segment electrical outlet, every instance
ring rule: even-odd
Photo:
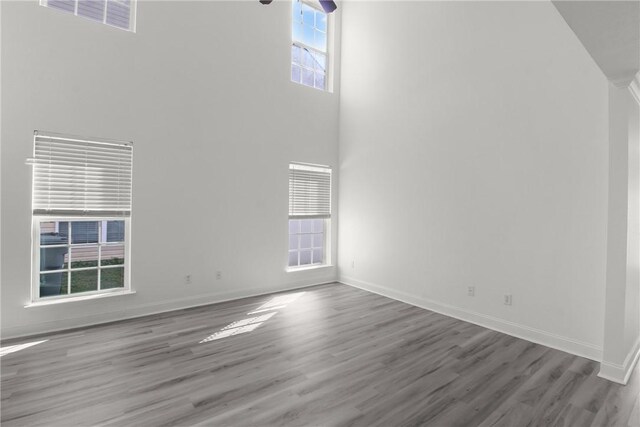
[[[192,282],[192,278],[191,274],[187,274],[185,277],[185,284],[191,284]]]
[[[222,272],[220,271],[216,271],[216,279],[219,280],[222,278]]]
[[[475,296],[475,286],[469,286],[468,289],[468,296]]]
[[[505,294],[504,297],[504,304],[507,305],[512,305],[512,295],[510,294]]]

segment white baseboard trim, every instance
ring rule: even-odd
[[[634,345],[626,357],[622,365],[605,361],[601,362],[600,370],[597,376],[621,384],[626,385],[640,358],[640,338],[639,336]]]
[[[179,310],[204,306],[239,299],[272,294],[326,284],[335,282],[337,280],[329,279],[315,282],[305,281],[292,282],[273,289],[257,288],[252,288],[236,291],[207,294],[203,294],[175,299],[169,302],[143,304],[132,308],[93,315],[35,323],[35,324],[24,325],[2,328],[1,335],[1,341],[60,332],[67,330],[132,319]]]
[[[503,333],[565,352],[590,359],[598,362],[602,360],[602,348],[595,345],[506,320],[416,296],[386,287],[340,275],[339,282],[351,286],[374,293],[419,307]]]

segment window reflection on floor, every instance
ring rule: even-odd
[[[291,294],[277,296],[247,314],[249,316],[254,314],[265,313],[260,315],[243,319],[232,323],[226,326],[219,331],[211,335],[198,343],[204,343],[236,335],[253,331],[266,321],[275,315],[279,309],[282,309],[302,296],[306,292],[300,292]]]

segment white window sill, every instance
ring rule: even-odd
[[[297,267],[290,267],[285,270],[288,272],[295,272],[313,270],[333,267],[333,265],[327,264],[323,264],[321,265],[316,265]]]
[[[88,295],[81,295],[72,297],[51,299],[47,300],[45,299],[29,303],[23,307],[25,308],[29,308],[53,305],[74,302],[97,299],[101,298],[135,294],[137,292],[130,290],[124,291],[118,291],[110,292]]]

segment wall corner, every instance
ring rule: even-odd
[[[629,90],[636,101],[640,106],[640,73],[639,71],[629,85]]]

